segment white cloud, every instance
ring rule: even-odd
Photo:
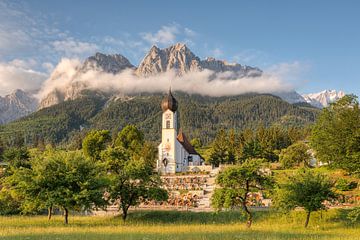
[[[274,70],[266,73],[259,77],[241,77],[229,72],[219,73],[215,73],[209,70],[191,72],[179,77],[174,71],[170,71],[154,76],[145,78],[137,76],[133,70],[129,69],[115,75],[96,71],[90,71],[81,75],[76,75],[77,68],[81,65],[80,61],[76,59],[63,59],[55,69],[51,77],[45,82],[39,95],[41,97],[45,96],[54,89],[64,90],[70,85],[78,82],[83,86],[92,89],[129,94],[144,92],[163,92],[167,90],[169,86],[169,78],[172,82],[172,89],[182,91],[192,94],[198,94],[212,96],[226,96],[237,95],[249,92],[269,93],[285,91],[294,89],[292,83],[287,81],[286,75],[291,74],[294,65],[296,66],[299,64],[284,64],[274,67]]]
[[[27,67],[33,63],[22,60],[15,59],[11,62],[7,63],[0,63],[0,96],[5,95],[10,93],[16,89],[29,90],[36,90],[40,87],[43,82],[47,77],[47,75],[41,72],[35,71]]]
[[[59,40],[52,42],[52,46],[54,47],[54,50],[64,54],[68,57],[74,57],[80,56],[78,57],[84,56],[88,56],[96,52],[99,48],[96,44],[92,43],[79,41],[72,38],[68,38],[64,40]]]
[[[181,33],[180,32],[179,27],[176,25],[170,25],[166,26],[162,26],[160,30],[159,30],[155,33],[143,33],[142,36],[143,39],[152,44],[172,44],[176,42],[177,34]]]
[[[44,62],[46,63],[42,63],[42,68],[46,70],[46,72],[50,73],[54,70],[54,66],[53,64],[49,62]]]

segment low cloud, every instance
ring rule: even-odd
[[[10,93],[16,89],[30,90],[35,90],[39,89],[42,84],[47,77],[47,74],[33,70],[29,67],[34,64],[33,60],[26,61],[22,60],[13,60],[12,62],[4,63],[0,63],[0,96],[2,96]]]
[[[148,32],[140,34],[143,40],[153,45],[155,44],[158,45],[169,45],[179,41],[188,43],[192,43],[192,38],[196,37],[197,33],[191,29],[189,28],[183,27],[176,23],[172,23],[174,24],[166,25],[162,26],[156,33]]]
[[[144,92],[154,93],[159,92],[166,92],[171,84],[173,91],[181,91],[193,94],[198,94],[210,96],[226,96],[237,95],[250,92],[265,93],[288,91],[293,89],[293,84],[287,81],[286,75],[291,74],[291,65],[280,65],[258,77],[241,77],[241,75],[231,72],[216,73],[209,70],[190,72],[181,76],[177,76],[175,71],[170,71],[149,77],[140,77],[135,74],[134,70],[128,69],[116,75],[97,71],[89,71],[78,75],[78,70],[81,65],[80,61],[76,59],[63,59],[55,69],[52,75],[43,85],[38,98],[42,98],[55,89],[65,92],[68,86],[79,83],[89,89],[128,94],[134,94]]]
[[[87,56],[91,55],[96,52],[99,48],[96,44],[82,41],[76,40],[72,38],[68,38],[64,40],[60,40],[52,42],[52,45],[55,51],[62,53],[63,55],[68,57],[79,56]]]

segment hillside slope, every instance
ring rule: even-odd
[[[83,135],[89,128],[102,129],[108,129],[115,133],[128,124],[136,124],[145,134],[146,139],[156,141],[160,138],[161,118],[161,111],[160,104],[163,94],[143,94],[131,97],[113,98],[104,95],[91,93],[77,99],[64,102],[41,110],[16,121],[0,127],[0,137],[4,142],[13,143],[23,138],[26,144],[36,144],[39,140],[56,144],[76,139],[79,135]],[[223,128],[228,129],[233,128],[237,129],[252,128],[261,125],[269,126],[275,124],[279,124],[283,126],[303,126],[314,122],[319,110],[292,105],[275,96],[263,94],[247,94],[234,97],[206,97],[198,95],[192,95],[176,92],[175,96],[179,103],[180,126],[190,138],[199,137],[206,143],[211,141],[219,129]]]

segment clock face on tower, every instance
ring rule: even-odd
[[[171,119],[171,115],[172,114],[169,113],[165,114],[165,118],[166,120],[170,120]]]
[[[166,143],[165,146],[165,151],[168,152],[171,150],[171,144],[170,143]]]

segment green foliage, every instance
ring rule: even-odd
[[[311,145],[316,152],[316,155],[319,161],[330,163],[330,166],[337,167],[344,169],[351,173],[360,173],[360,110],[358,101],[356,96],[352,95],[346,95],[346,96],[322,111],[313,129],[311,140]]]
[[[351,212],[348,213],[347,217],[351,222],[356,223],[354,222],[359,222],[360,220],[360,207],[358,207],[354,208]]]
[[[19,214],[20,212],[21,199],[18,198],[14,192],[7,188],[3,186],[1,190],[0,191],[0,215],[10,215]]]
[[[106,205],[103,195],[106,184],[106,180],[99,165],[93,161],[86,159],[81,152],[72,152],[58,151],[53,149],[49,149],[45,152],[38,155],[30,160],[31,168],[19,168],[4,180],[4,185],[7,189],[11,189],[19,196],[21,196],[21,208],[23,212],[31,212],[36,210],[55,206],[63,208],[65,212],[65,223],[67,223],[67,215],[69,209],[80,211],[81,210],[89,210],[93,208]]]
[[[228,133],[223,130],[219,131],[209,150],[210,155],[207,159],[209,162],[215,165],[227,163],[240,163],[253,158],[261,158],[265,159],[269,162],[273,162],[278,160],[279,152],[290,145],[295,141],[304,140],[308,134],[308,129],[286,128],[282,128],[275,126],[266,128],[261,126],[256,129],[246,129],[236,133],[232,128]]]
[[[307,218],[305,224],[305,228],[308,225],[311,212],[320,210],[325,209],[324,201],[329,201],[337,197],[332,189],[335,184],[325,175],[320,173],[316,173],[310,170],[300,169],[297,173],[293,175],[288,177],[284,182],[279,184],[274,197],[275,206],[281,210],[288,211],[297,207],[303,207],[307,214]]]
[[[341,191],[348,191],[356,188],[357,187],[357,183],[353,181],[349,182],[348,180],[344,178],[341,178],[337,180],[335,185],[336,189],[340,190]]]
[[[70,136],[74,133],[79,131],[89,125],[89,120],[101,111],[107,99],[102,96],[92,95],[91,97],[85,96],[75,100],[71,100],[46,108],[40,110],[23,118],[10,123],[0,128],[0,136],[6,145],[17,147],[23,145],[36,145],[36,142],[40,139],[46,144],[58,144],[64,141],[68,141]]]
[[[137,152],[141,148],[144,143],[144,137],[142,132],[137,129],[134,125],[129,125],[125,127],[124,127],[118,135],[115,141],[115,146],[121,147],[125,149],[127,149],[133,152]]]
[[[132,206],[138,205],[141,201],[149,199],[158,200],[167,200],[167,192],[161,188],[160,189],[161,183],[159,176],[153,172],[154,165],[156,154],[156,149],[150,144],[144,142],[142,133],[135,126],[127,126],[118,135],[114,147],[109,147],[104,151],[102,153],[102,158],[105,164],[107,175],[110,181],[109,187],[107,190],[111,203],[119,202],[119,208],[121,209],[124,222],[127,217],[128,209]]]
[[[283,168],[291,168],[295,166],[300,166],[298,165],[302,164],[305,166],[310,166],[311,154],[307,151],[309,151],[309,147],[304,143],[302,142],[298,142],[293,144],[287,148],[282,150],[279,156],[279,159],[281,164]]]
[[[3,161],[7,163],[6,169],[5,171],[5,175],[11,175],[16,169],[23,168],[30,168],[30,162],[29,164],[30,154],[26,147],[14,148],[16,147],[12,147],[7,149],[6,149],[3,154]]]
[[[198,149],[202,147],[203,146],[200,138],[195,138],[190,141],[190,142],[192,146],[196,149]]]
[[[116,133],[129,124],[134,125],[143,132],[146,140],[156,141],[160,138],[161,120],[161,111],[160,104],[163,94],[141,94],[125,100],[111,100],[106,96],[95,94],[91,96],[87,95],[79,99],[68,101],[43,109],[24,118],[0,127],[0,137],[6,145],[13,145],[21,141],[27,145],[37,146],[36,142],[70,145],[75,150],[79,142],[78,136],[82,134],[82,129],[105,129]],[[260,125],[268,126],[277,125],[283,127],[302,127],[315,121],[318,110],[306,109],[289,104],[277,97],[269,95],[247,94],[231,97],[208,97],[177,92],[175,96],[179,103],[180,124],[183,130],[188,133],[190,139],[199,138],[204,145],[210,143],[214,138],[217,132],[222,128],[229,129],[243,130],[247,128],[255,129]]]
[[[99,160],[100,158],[100,154],[103,149],[104,151],[106,147],[106,143],[107,143],[111,140],[110,133],[108,130],[91,130],[86,136],[83,140],[82,144],[82,148],[85,155],[85,156],[90,158],[94,160]]]
[[[231,163],[235,163],[235,151],[234,146],[236,144],[229,144],[235,139],[230,139],[224,129],[221,129],[216,136],[214,141],[212,144],[212,150],[210,155],[209,162],[210,163],[216,166],[219,166],[219,164]]]
[[[266,189],[271,187],[272,183],[271,177],[262,171],[263,164],[263,160],[259,159],[252,159],[246,161],[239,166],[232,166],[227,168],[217,176],[216,182],[219,186],[219,188],[215,189],[214,193],[212,197],[212,205],[215,209],[220,210],[224,208],[229,209],[236,207],[242,207],[248,216],[247,226],[250,227],[252,222],[252,214],[249,210],[247,206],[248,197],[249,193],[254,192],[262,191]]]

